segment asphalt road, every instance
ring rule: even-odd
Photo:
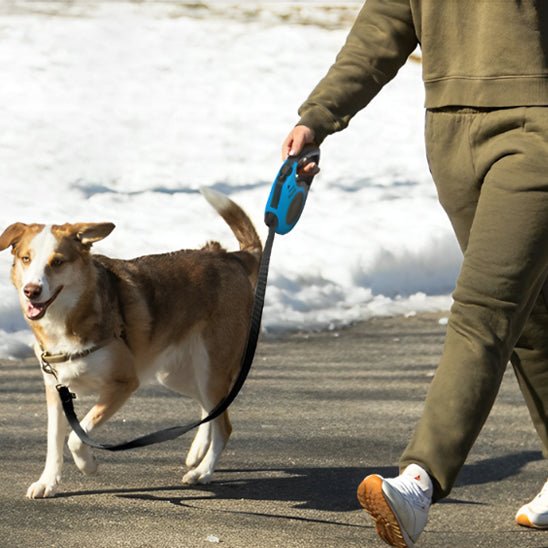
[[[0,362],[0,414],[1,480],[0,547],[208,547],[218,544],[227,548],[368,547],[386,546],[377,538],[368,516],[358,508],[354,490],[363,476],[374,471],[390,475],[420,413],[423,398],[441,352],[444,329],[435,314],[409,318],[377,319],[341,331],[260,341],[251,377],[231,409],[234,432],[210,486],[182,487],[183,461],[191,440],[190,435],[157,446],[120,453],[101,453],[99,474],[88,478],[79,473],[66,452],[65,478],[55,499],[25,500],[26,487],[39,477],[45,453],[45,404],[39,368],[34,362]],[[534,432],[511,370],[508,370],[495,407],[449,499],[432,507],[430,520],[418,544],[424,547],[458,547],[535,548],[548,547],[548,532],[521,529],[512,522],[517,508],[536,494],[548,475]],[[119,441],[162,427],[183,423],[198,416],[194,404],[153,386],[141,390],[98,436],[105,441]],[[78,401],[78,409],[83,413],[86,402]]]

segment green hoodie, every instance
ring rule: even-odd
[[[314,129],[318,144],[328,135],[345,128],[356,113],[367,105],[385,84],[391,80],[417,46],[421,46],[426,109],[450,106],[501,107],[548,105],[548,0],[368,0],[360,12],[336,61],[299,110],[300,123]]]

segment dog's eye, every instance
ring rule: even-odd
[[[31,260],[30,256],[26,255],[25,255],[21,257],[21,260],[23,264],[30,264]]]
[[[51,266],[55,267],[59,267],[63,265],[64,264],[64,260],[59,258],[56,258],[51,261]]]

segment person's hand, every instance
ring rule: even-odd
[[[313,130],[303,125],[296,125],[283,142],[282,149],[282,160],[285,160],[289,156],[297,155],[301,152],[305,145],[314,144],[315,134]],[[302,175],[314,176],[320,171],[319,168],[315,162],[310,162],[302,168]]]

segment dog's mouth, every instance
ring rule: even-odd
[[[63,288],[62,284],[55,292],[52,297],[48,300],[42,303],[32,301],[28,301],[26,311],[26,315],[29,320],[38,320],[42,318],[45,314],[50,305],[53,303]]]

